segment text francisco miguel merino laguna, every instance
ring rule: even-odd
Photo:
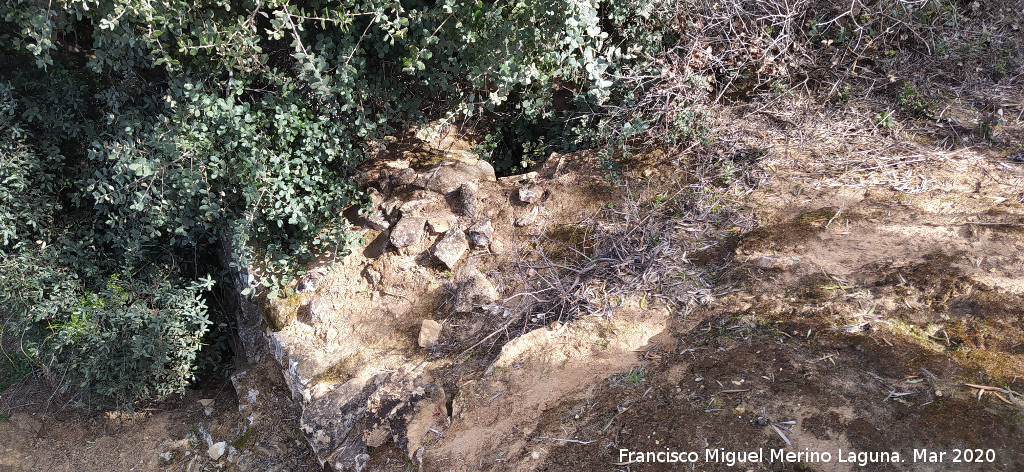
[[[717,449],[705,449],[703,453],[696,451],[632,451],[628,449],[619,449],[618,459],[621,464],[642,463],[717,463],[729,466],[744,464],[765,462],[774,463],[847,463],[863,466],[876,463],[899,463],[911,458],[894,451],[845,451],[839,448],[835,453],[824,451],[790,451],[783,449],[760,449],[745,451],[728,451],[723,448]],[[913,462],[935,462],[935,456],[926,450],[915,450],[912,456]]]

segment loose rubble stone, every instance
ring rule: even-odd
[[[435,320],[427,319],[422,322],[418,342],[420,347],[429,348],[436,344],[440,336],[442,329],[442,325]]]
[[[408,216],[414,216],[424,208],[438,201],[437,198],[421,198],[417,199],[411,200],[402,204],[399,208],[399,212],[403,217]]]
[[[395,225],[390,234],[390,241],[396,248],[403,248],[414,244],[423,238],[426,219],[422,217],[408,216],[403,216]]]
[[[381,211],[374,210],[363,216],[363,221],[365,222],[365,226],[378,231],[385,231],[390,227],[390,223]]]
[[[214,444],[209,447],[207,452],[210,458],[214,460],[219,460],[223,456],[227,449],[227,443],[222,441]]]
[[[433,255],[450,269],[454,269],[456,265],[463,256],[469,249],[469,244],[467,240],[466,235],[461,229],[456,227],[448,230],[445,234],[435,245],[432,251]]]
[[[429,230],[434,233],[443,233],[448,231],[451,227],[451,223],[454,218],[451,218],[447,216],[439,216],[435,217],[427,217],[427,225]]]
[[[314,270],[302,277],[299,281],[296,287],[296,293],[305,293],[315,291],[325,278],[324,272],[320,270]]]
[[[300,309],[298,319],[302,322],[314,327],[323,326],[328,324],[333,310],[332,304],[328,299],[322,298],[315,298],[308,303],[305,309]]]
[[[382,276],[376,269],[371,266],[367,266],[363,271],[363,275],[367,280],[371,286],[375,286],[381,282]]]
[[[412,185],[442,194],[447,194],[459,188],[462,183],[476,181],[496,181],[494,170],[490,163],[480,160],[470,164],[460,161],[454,163],[446,162],[418,174]]]
[[[398,208],[404,203],[396,197],[390,197],[380,205],[380,210],[388,217],[392,218],[396,216]]]
[[[543,194],[541,190],[532,186],[526,185],[527,186],[520,187],[517,194],[520,202],[525,203],[532,203],[536,202],[540,200]]]
[[[166,451],[159,454],[159,459],[158,464],[163,467],[168,465],[173,462],[177,451]]]
[[[502,177],[497,180],[503,184],[510,185],[525,182],[532,181],[537,179],[539,175],[537,171],[533,171],[523,174]]]
[[[504,244],[500,240],[495,238],[491,240],[489,248],[492,252],[496,254],[500,254],[504,253]]]
[[[477,185],[471,182],[467,182],[459,186],[459,192],[458,196],[459,204],[459,209],[466,218],[476,218],[477,212]]]
[[[534,207],[522,216],[515,220],[514,225],[518,227],[530,226],[536,224],[539,219],[539,207],[535,207]]]
[[[455,298],[455,310],[462,313],[471,312],[475,307],[489,304],[497,300],[498,296],[497,292],[492,283],[481,273],[478,270],[474,269],[462,275],[460,279],[457,283],[457,288]]]
[[[390,181],[392,185],[396,187],[403,186],[411,184],[415,181],[416,177],[416,172],[410,168],[405,168],[391,175]]]
[[[484,247],[488,245],[492,241],[494,234],[494,227],[489,219],[474,224],[466,231],[470,245],[475,248]]]

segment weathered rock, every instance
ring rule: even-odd
[[[404,168],[391,175],[390,180],[392,186],[397,187],[412,184],[416,178],[416,172],[410,168]]]
[[[502,177],[497,180],[502,183],[507,185],[530,181],[536,180],[539,175],[537,171],[533,171],[523,174]]]
[[[471,408],[480,401],[481,395],[479,382],[475,380],[469,380],[461,385],[452,402],[451,411],[451,418],[454,420],[462,420],[466,411]]]
[[[518,198],[520,202],[530,204],[539,201],[543,195],[543,192],[539,189],[535,187],[529,185],[525,185],[520,187],[517,193]]]
[[[364,443],[371,447],[379,447],[389,440],[393,440],[395,445],[408,451],[412,455],[419,446],[427,428],[440,425],[435,420],[444,420],[447,412],[444,406],[445,397],[443,388],[435,383],[433,377],[420,367],[402,366],[379,388],[368,398],[365,424],[366,428],[362,436]],[[427,420],[418,428],[407,428],[420,420]],[[444,415],[434,415],[431,409],[440,410]],[[419,413],[427,413],[425,418]]]
[[[315,298],[308,303],[304,308],[300,308],[298,315],[298,319],[302,322],[314,327],[324,326],[329,324],[333,308],[331,303],[328,299],[322,298]]]
[[[448,231],[451,227],[452,223],[455,219],[454,215],[447,215],[443,216],[427,216],[427,226],[430,231],[434,233],[443,233]]]
[[[422,322],[418,340],[419,347],[428,348],[433,347],[437,342],[440,336],[442,329],[441,323],[431,319],[427,319]]]
[[[500,254],[504,253],[505,245],[498,239],[496,238],[491,240],[489,247],[490,251],[496,254]]]
[[[415,198],[401,204],[398,209],[399,213],[403,216],[419,216],[423,209],[439,202],[441,198],[433,194],[424,192],[426,195],[421,198]]]
[[[456,227],[448,230],[445,234],[434,246],[432,250],[433,255],[450,269],[454,269],[458,262],[469,249],[469,245],[466,235],[460,228]]]
[[[207,452],[210,458],[214,460],[219,460],[225,453],[227,449],[227,443],[222,441],[214,444],[209,447]]]
[[[382,211],[374,210],[362,216],[364,225],[369,228],[379,231],[385,231],[390,227],[390,223],[387,219]]]
[[[336,386],[322,395],[308,399],[304,405],[300,426],[318,456],[327,459],[336,471],[359,471],[364,469],[369,458],[367,447],[378,447],[391,440],[400,448],[408,450],[410,455],[418,449],[430,427],[438,428],[446,419],[444,391],[424,369],[424,364],[413,366],[402,366],[395,370],[382,371],[369,377],[356,377]]]
[[[412,185],[442,194],[447,194],[459,188],[460,185],[466,182],[485,181],[496,181],[494,170],[490,164],[481,160],[469,164],[461,161],[455,162],[446,162],[419,173]]]
[[[286,299],[280,298],[268,300],[266,309],[261,310],[264,317],[272,331],[280,331],[295,321],[296,316],[296,312],[293,306],[288,303]]]
[[[514,225],[518,227],[530,226],[538,223],[539,219],[539,207],[534,206],[531,210],[528,211],[520,217],[515,220]]]
[[[498,296],[497,292],[492,283],[481,273],[477,270],[473,269],[461,275],[456,284],[455,305],[455,310],[462,313],[471,312],[474,308],[492,303],[497,300]]]
[[[424,228],[427,218],[414,216],[403,216],[395,225],[391,230],[390,239],[391,244],[398,248],[402,248],[413,245],[422,239],[424,235]]]
[[[471,226],[466,232],[470,245],[475,248],[484,247],[488,245],[493,240],[494,234],[494,229],[490,219],[478,222]]]
[[[397,216],[397,212],[399,208],[403,203],[402,200],[395,197],[390,197],[379,206],[380,210],[388,217],[394,218],[393,217]]]
[[[443,388],[435,384],[425,389],[426,397],[415,402],[414,412],[407,415],[405,430],[397,433],[396,443],[406,451],[409,459],[419,462],[416,457],[422,458],[422,449],[425,443],[436,438],[439,430],[443,430],[444,425],[448,424],[447,397]]]
[[[473,182],[466,182],[459,187],[458,194],[458,202],[459,210],[464,217],[471,218],[476,218],[478,211],[478,207],[477,194],[478,188]]]
[[[364,277],[371,286],[375,286],[381,282],[382,276],[378,270],[371,266],[367,266],[362,273]]]
[[[300,423],[300,427],[307,437],[312,448],[321,457],[332,457],[331,461],[335,470],[359,470],[360,463],[365,464],[361,457],[366,454],[366,446],[362,439],[362,433],[359,422],[366,412],[368,399],[380,386],[386,376],[380,374],[368,379],[353,378],[336,387],[326,394],[309,400],[304,406]]]
[[[296,293],[305,293],[315,291],[323,281],[325,277],[323,270],[314,270],[301,277],[297,284],[296,289]]]

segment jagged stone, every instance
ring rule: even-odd
[[[422,322],[418,340],[419,347],[428,348],[433,347],[439,339],[442,329],[441,323],[431,319],[427,319]]]
[[[458,262],[469,249],[469,244],[467,240],[466,235],[460,228],[456,227],[448,230],[445,234],[434,246],[432,250],[433,255],[450,269],[454,269]]]
[[[296,293],[305,293],[315,291],[323,281],[325,277],[323,270],[314,270],[301,277],[297,284],[296,289]]]
[[[454,215],[447,215],[443,216],[427,216],[427,226],[430,231],[434,233],[445,233],[451,228],[452,222],[455,218]]]
[[[390,240],[391,244],[398,248],[402,248],[413,245],[422,239],[424,235],[424,227],[426,222],[426,218],[413,216],[403,216],[394,226],[391,231]]]
[[[478,222],[471,226],[466,232],[470,245],[475,248],[485,247],[493,240],[494,234],[494,229],[490,219]]]
[[[381,282],[382,276],[380,272],[371,266],[367,266],[362,273],[364,277],[371,286],[375,286]]]
[[[379,231],[385,231],[390,227],[390,223],[382,212],[377,210],[373,210],[362,217],[366,227]]]
[[[466,182],[459,187],[458,194],[458,209],[462,215],[468,218],[476,218],[478,211],[477,193],[478,189],[477,186],[471,182]]]
[[[447,194],[458,189],[464,182],[485,181],[496,181],[494,170],[490,164],[481,160],[469,164],[461,161],[455,162],[446,162],[419,173],[412,185],[416,187],[433,191],[442,194]]]
[[[391,175],[390,180],[392,186],[396,187],[408,185],[414,182],[416,178],[416,172],[410,168],[404,168]]]
[[[207,452],[209,457],[214,460],[219,460],[225,453],[227,449],[227,443],[222,441],[214,444],[209,447]]]
[[[520,202],[529,204],[536,202],[540,200],[543,194],[543,192],[539,189],[529,185],[525,185],[520,187],[517,193],[518,198]]]
[[[396,197],[391,197],[381,203],[379,207],[382,212],[389,218],[393,218],[397,215],[397,211],[404,202]]]
[[[313,327],[323,326],[328,324],[330,319],[333,308],[330,301],[324,298],[314,298],[303,308],[298,311],[298,320]]]
[[[321,457],[333,457],[332,464],[336,470],[355,470],[360,462],[360,456],[366,454],[366,446],[363,442],[360,422],[367,410],[367,401],[372,393],[377,390],[386,378],[386,374],[379,374],[369,379],[353,378],[338,386],[321,396],[309,399],[304,406],[300,426],[314,451]]]
[[[455,305],[456,312],[464,313],[473,311],[476,307],[486,305],[492,303],[497,300],[498,296],[497,292],[490,280],[476,269],[473,269],[461,275],[456,284]]]
[[[518,227],[530,226],[538,223],[539,219],[539,207],[535,206],[520,217],[515,220],[514,225]]]

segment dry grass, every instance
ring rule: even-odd
[[[490,318],[492,326],[471,342],[464,342],[460,349],[467,351],[483,346],[489,351],[530,330],[556,323],[566,323],[582,317],[599,317],[613,321],[615,310],[629,299],[640,299],[641,308],[658,302],[683,316],[729,289],[717,285],[713,277],[729,264],[729,249],[723,247],[728,236],[753,229],[754,220],[737,210],[738,202],[751,191],[757,180],[747,175],[743,164],[720,165],[720,151],[733,149],[725,141],[698,154],[688,167],[677,168],[672,175],[651,179],[639,179],[630,173],[616,189],[617,199],[588,217],[568,225],[547,225],[517,233],[510,264],[491,276],[508,296],[496,303]]]

